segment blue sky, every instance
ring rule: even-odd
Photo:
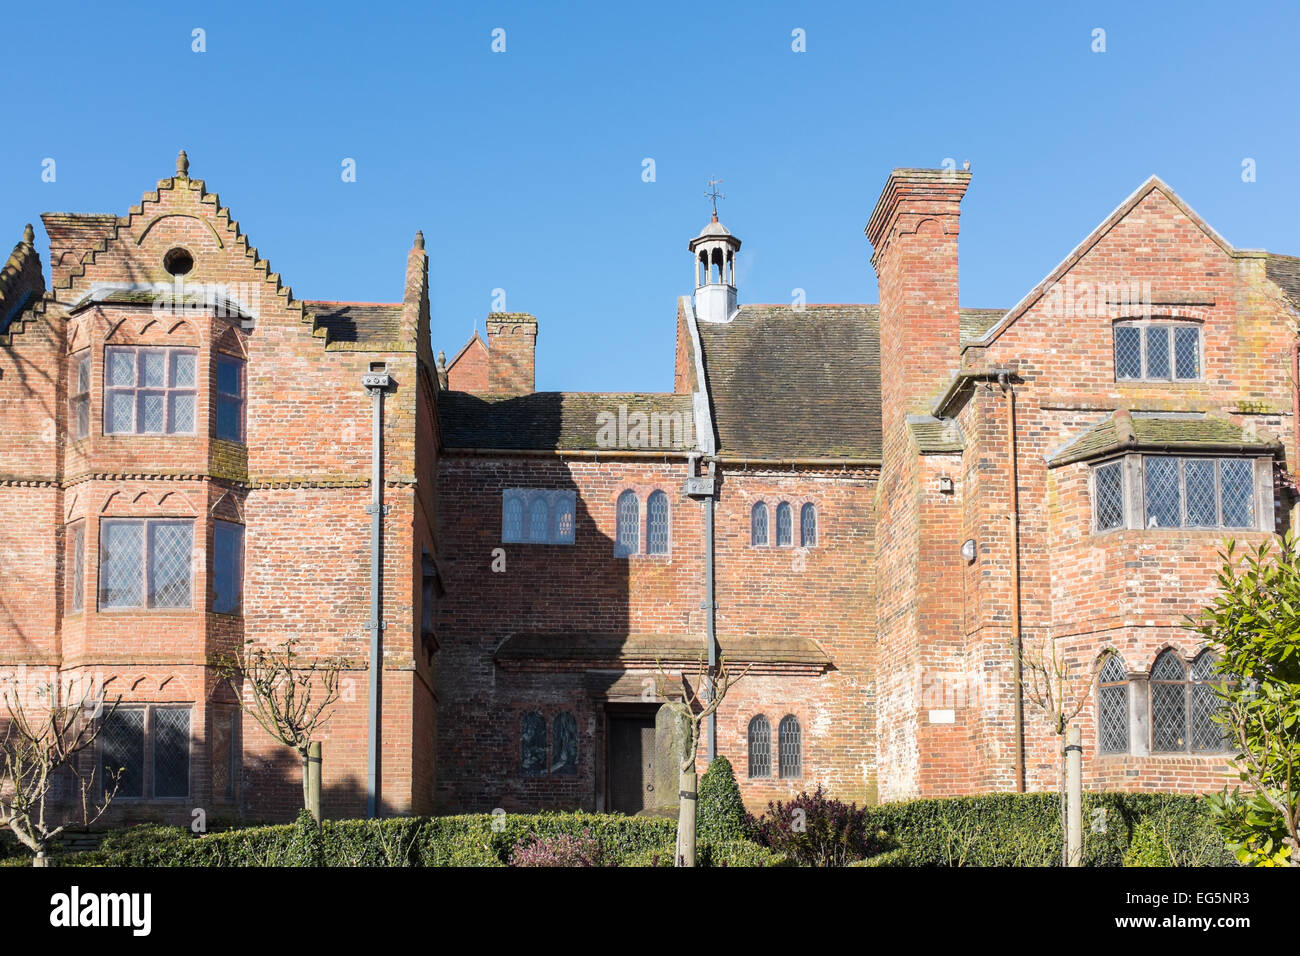
[[[405,252],[417,227],[427,235],[434,299],[433,345],[454,354],[490,310],[494,288],[505,289],[507,309],[537,314],[539,389],[670,390],[676,297],[691,290],[687,242],[709,219],[705,182],[722,178],[721,218],[741,239],[739,294],[741,302],[789,302],[796,287],[812,302],[875,302],[876,286],[863,229],[890,168],[971,161],[973,180],[964,205],[960,256],[963,305],[1010,307],[1149,174],[1159,174],[1234,245],[1300,254],[1300,131],[1294,103],[1300,84],[1300,14],[1293,4],[736,4],[362,4],[319,1],[309,4],[77,4],[11,6],[5,13],[6,134],[0,142],[0,240],[16,242],[24,223],[49,210],[122,213],[171,169],[179,147],[299,297],[388,302],[400,296]],[[357,182],[341,181],[343,159],[356,159]],[[56,182],[41,182],[43,159],[56,159]],[[505,29],[506,52],[491,52],[493,29]],[[206,31],[206,53],[191,51],[195,28]],[[794,29],[805,30],[807,52],[791,51]],[[1256,182],[1242,182],[1242,161],[1255,160]],[[1096,28],[1105,30],[1105,53],[1091,51]],[[655,161],[655,182],[641,179],[645,158]]]

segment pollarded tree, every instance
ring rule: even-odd
[[[1215,688],[1223,704],[1215,719],[1225,727],[1225,736],[1237,752],[1231,761],[1247,791],[1225,791],[1209,801],[1228,842],[1240,861],[1262,865],[1300,866],[1300,552],[1290,532],[1276,549],[1267,542],[1240,554],[1232,541],[1226,546],[1216,599],[1193,625],[1206,642],[1222,651],[1215,668],[1225,680]]]
[[[309,792],[309,751],[326,724],[340,695],[340,674],[345,664],[337,658],[308,659],[295,651],[297,641],[289,640],[275,648],[266,648],[249,642],[239,660],[223,660],[218,668],[240,698],[243,707],[271,737],[293,749],[302,759],[304,807],[320,820],[319,793]]]
[[[0,820],[33,855],[33,866],[46,866],[50,843],[70,825],[91,826],[106,812],[117,791],[122,769],[99,773],[93,765],[87,770],[78,755],[90,752],[116,702],[106,707],[89,687],[77,695],[71,685],[55,684],[32,689],[29,695],[15,681],[4,688],[4,727],[0,737]]]

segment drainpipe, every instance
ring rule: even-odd
[[[1006,398],[1007,418],[1007,436],[1010,458],[1010,500],[1011,616],[1015,694],[1014,705],[1015,745],[1015,792],[1025,792],[1023,699],[1023,647],[1020,611],[1020,588],[1018,478],[1015,393],[1008,372],[999,372],[998,382]]]
[[[1297,465],[1300,460],[1300,339],[1296,339],[1291,346],[1291,356],[1290,371],[1292,379],[1293,419],[1293,437],[1292,454],[1296,457],[1296,461],[1290,462],[1293,477],[1300,475],[1300,469]]]
[[[707,699],[711,702],[715,691],[715,676],[717,662],[715,580],[715,535],[714,526],[716,498],[711,493],[705,500],[706,547],[705,580],[706,634],[708,657]],[[707,722],[707,757],[710,764],[717,754],[717,711],[709,715]],[[711,484],[715,474],[715,462],[709,461],[708,468]]]
[[[371,515],[370,580],[371,593],[369,667],[367,774],[367,817],[374,818],[377,814],[380,726],[380,704],[382,657],[381,645],[382,621],[382,546],[383,518],[386,508],[383,502],[383,396],[391,381],[384,363],[374,363],[362,378],[362,383],[372,396],[372,434],[371,503],[365,509]]]

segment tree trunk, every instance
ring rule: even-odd
[[[321,820],[321,796],[322,744],[317,740],[309,744],[307,762],[307,808],[319,826]]]
[[[33,867],[39,867],[43,868],[48,866],[49,860],[45,848],[42,847],[37,850],[36,854],[33,858],[32,863]]]
[[[694,867],[696,863],[696,816],[697,794],[697,773],[693,760],[690,768],[681,772],[679,778],[679,816],[677,832],[677,856],[676,865],[680,867]]]

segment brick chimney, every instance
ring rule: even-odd
[[[881,355],[890,357],[888,374],[882,375],[882,408],[887,432],[908,414],[929,414],[935,399],[959,368],[958,241],[960,203],[971,179],[968,171],[895,168],[889,177],[865,230],[874,251],[871,261],[878,275]]]
[[[495,312],[489,315],[486,322],[489,360],[488,392],[494,394],[529,395],[535,391],[535,346],[538,329],[536,318],[530,314]]]

